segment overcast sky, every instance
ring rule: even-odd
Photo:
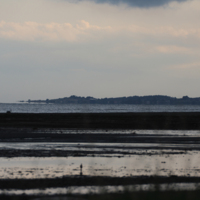
[[[109,97],[155,95],[159,94],[180,97],[187,95],[191,97],[200,97],[200,20],[200,0],[194,0],[16,0],[0,0],[0,102],[14,102],[19,100],[57,98],[74,95],[81,96],[93,96],[97,98]]]

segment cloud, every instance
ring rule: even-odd
[[[165,46],[157,46],[157,48],[156,48],[159,52],[167,54],[181,53],[186,54],[190,53],[192,52],[188,49],[187,48],[173,45],[167,45]]]
[[[35,22],[30,22],[18,23],[1,21],[0,24],[0,38],[10,39],[14,40],[33,41],[64,41],[73,42],[78,40],[80,36],[87,36],[94,37],[98,34],[95,33],[101,31],[105,32],[110,30],[112,28],[108,27],[103,27],[90,25],[89,23],[81,19],[80,23],[79,23],[74,26],[72,24],[68,23],[48,23],[44,24]]]
[[[127,6],[138,7],[145,8],[161,6],[168,4],[172,2],[180,2],[189,1],[187,0],[91,0],[89,1],[93,1],[97,3],[107,3],[115,5],[124,4],[129,5]],[[84,1],[82,0],[77,0],[80,1]]]
[[[70,23],[54,23],[56,22],[48,23],[27,22],[21,23],[10,22],[0,21],[0,38],[4,39],[24,41],[49,41],[54,42],[64,41],[69,42],[96,41],[100,41],[100,39],[113,38],[125,38],[129,37],[131,39],[135,40],[142,37],[144,38],[148,36],[155,38],[177,38],[181,39],[194,38],[200,39],[200,31],[199,27],[190,29],[184,28],[180,28],[168,26],[153,26],[149,27],[133,25],[129,26],[105,26],[91,25],[88,21],[81,20],[78,24],[73,25]],[[170,46],[161,46],[157,47],[157,51],[164,53],[170,53],[177,52],[188,53],[187,49],[185,49],[168,45]]]
[[[200,69],[200,62],[192,62],[194,63],[181,64],[177,65],[173,65],[168,68],[171,69],[178,69],[183,70],[183,69],[187,70],[196,69]]]
[[[150,35],[157,37],[158,36],[171,36],[177,38],[186,38],[191,36],[194,37],[200,38],[200,28],[196,27],[197,28],[181,28],[170,26],[153,26],[153,25],[149,28],[150,27],[140,26],[132,25],[127,28],[127,31],[129,31],[135,34],[139,34]]]

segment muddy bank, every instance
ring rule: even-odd
[[[56,150],[15,150],[9,149],[11,150],[1,150],[0,153],[0,157],[12,158],[15,157],[108,157],[112,158],[116,157],[120,158],[124,156],[139,155],[144,155],[148,156],[155,155],[176,155],[185,154],[185,151],[181,151],[175,152],[172,150],[173,151],[163,152],[153,152],[153,151],[148,153],[142,152],[126,152],[116,151],[110,150],[112,151],[106,151],[106,150],[101,152],[97,151],[76,151]],[[185,148],[180,148],[177,150],[185,150],[187,149]],[[186,150],[195,150],[193,149],[195,148],[191,148],[189,149]],[[153,149],[162,149],[160,148],[150,148]],[[200,146],[198,149],[195,149],[199,151],[200,150]],[[146,148],[141,148],[144,149]]]
[[[59,133],[61,134],[53,133],[41,133],[37,134],[33,132],[33,129],[24,129],[14,128],[12,129],[0,128],[0,142],[56,142],[79,143],[147,143],[172,144],[200,144],[200,137],[198,136],[189,137],[189,136],[166,135],[161,135],[151,134],[153,135],[138,134],[134,132],[130,134],[107,134],[103,133],[95,134],[91,133],[77,134],[65,134]]]
[[[148,184],[177,183],[198,183],[200,182],[200,178],[198,177],[184,177],[172,176],[168,177],[158,176],[149,176],[127,177],[115,177],[83,176],[74,176],[70,177],[67,177],[51,179],[18,179],[10,180],[8,179],[0,180],[0,188],[3,189],[28,189],[58,187],[79,186],[99,186],[110,185],[112,186],[123,185]]]
[[[117,129],[161,129],[165,130],[169,129],[174,130],[200,130],[200,113],[196,112],[166,113],[157,113],[152,113],[64,113],[54,113],[48,114],[44,113],[40,114],[22,113],[10,113],[8,114],[4,113],[0,113],[0,127],[23,127],[40,128],[44,127],[49,128],[86,128]]]

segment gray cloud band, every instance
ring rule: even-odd
[[[189,1],[187,0],[90,0],[88,1],[93,1],[97,3],[107,3],[117,5],[123,3],[129,5],[127,6],[140,7],[146,8],[151,7],[162,6],[167,4],[171,2],[180,2]],[[84,1],[82,0],[77,0],[80,1]]]

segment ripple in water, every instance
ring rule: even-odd
[[[4,113],[10,110],[11,111],[15,113],[102,113],[123,112],[200,112],[200,105],[141,105],[119,104],[112,104],[108,105],[100,104],[39,104],[17,103],[11,103],[9,104],[5,103],[1,103],[0,106],[0,113]]]

